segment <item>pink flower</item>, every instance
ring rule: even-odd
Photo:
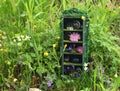
[[[78,42],[79,39],[81,39],[80,36],[80,34],[73,32],[73,33],[68,36],[70,36],[69,40],[73,42]]]
[[[77,52],[82,53],[83,53],[83,48],[80,46],[77,47]]]

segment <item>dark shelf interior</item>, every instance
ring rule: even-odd
[[[62,42],[63,46],[63,48],[66,43],[67,45],[67,46],[64,51],[63,54],[62,63],[63,61],[62,65],[63,64],[62,66],[63,72],[65,75],[72,75],[74,77],[79,77],[82,69],[83,55],[83,20],[80,18],[64,18],[63,21],[63,31],[62,29],[63,33],[63,38]]]
[[[81,73],[82,66],[78,66],[70,65],[64,65],[64,74],[66,75],[70,75],[74,77],[79,77],[80,75],[80,71]]]
[[[64,62],[69,62],[81,64],[82,62],[82,55],[77,55],[69,54],[71,55],[64,54]]]
[[[68,29],[68,27],[73,27],[73,29],[82,29],[83,27],[83,20],[79,18],[64,18],[64,29]]]

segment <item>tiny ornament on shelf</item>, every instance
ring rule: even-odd
[[[68,36],[70,37],[69,40],[73,42],[78,42],[81,38],[80,34],[79,34],[75,32],[74,32]]]
[[[82,53],[83,53],[83,47],[81,46],[79,46],[76,48],[77,52]]]

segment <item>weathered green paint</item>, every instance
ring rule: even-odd
[[[76,19],[81,19],[82,16],[86,17],[85,18],[85,20],[83,20],[83,24],[82,33],[83,34],[82,41],[83,52],[82,57],[82,63],[79,65],[82,65],[86,62],[88,62],[88,49],[89,51],[88,44],[88,38],[89,30],[88,32],[89,26],[89,20],[88,15],[85,11],[79,10],[75,8],[73,8],[69,10],[65,10],[62,14],[60,27],[61,29],[61,53],[63,54],[61,60],[61,69],[62,67],[61,71],[62,69],[62,74],[64,74],[64,20],[65,18],[69,18],[73,19],[71,18],[75,19],[78,18]]]

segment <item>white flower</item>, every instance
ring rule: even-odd
[[[2,47],[2,44],[0,42],[0,47]]]
[[[16,39],[14,39],[13,42],[16,42]]]
[[[30,40],[31,37],[27,35],[24,40]]]
[[[19,41],[17,45],[19,46],[22,46],[22,43],[20,42]]]
[[[117,73],[113,76],[116,78],[118,77]]]
[[[18,41],[22,41],[21,40],[20,36],[17,37]]]
[[[2,36],[2,38],[3,40],[7,38],[6,36]]]
[[[17,80],[15,77],[13,81],[16,82]]]
[[[23,40],[25,36],[22,35],[20,36]]]
[[[84,67],[87,67],[88,65],[88,63],[84,63]]]
[[[84,70],[87,71],[88,69],[88,67],[84,67]]]

